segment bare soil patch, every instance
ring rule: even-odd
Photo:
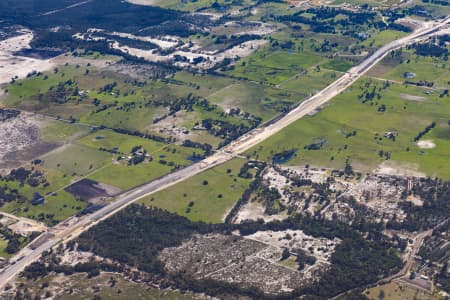
[[[214,234],[206,235],[196,235],[178,247],[164,249],[160,254],[160,258],[169,272],[185,272],[198,279],[208,278],[225,282],[238,284],[244,287],[256,287],[267,293],[279,293],[285,291],[290,291],[301,286],[305,283],[303,273],[278,264],[282,250],[278,247],[271,247],[258,241],[237,236]]]
[[[26,236],[30,235],[34,232],[42,232],[48,229],[47,228],[44,224],[43,224],[36,222],[32,220],[29,221],[21,220],[9,226],[9,229],[13,230],[16,233]]]
[[[425,97],[413,95],[401,93],[400,96],[403,99],[411,101],[422,102],[426,100],[426,98]]]
[[[44,142],[40,137],[40,122],[35,118],[22,114],[17,117],[9,119],[0,123],[0,169],[6,169],[16,167],[22,164],[23,162],[31,160],[36,157],[45,153],[56,147],[56,145]]]
[[[256,202],[250,202],[246,204],[239,210],[235,223],[240,223],[245,220],[251,220],[255,221],[262,218],[266,222],[270,222],[276,220],[282,220],[287,218],[288,216],[286,211],[280,214],[274,215],[266,215],[264,206],[260,203]]]
[[[77,197],[86,201],[93,201],[96,199],[107,197],[111,197],[118,194],[121,190],[119,188],[101,183],[88,179],[83,179],[64,189],[70,193]]]
[[[427,176],[423,173],[418,171],[419,166],[418,164],[393,161],[385,161],[379,165],[372,173],[380,174],[398,176],[406,176],[423,177]]]
[[[431,140],[422,140],[417,142],[417,146],[422,149],[431,149],[436,147],[435,143]]]

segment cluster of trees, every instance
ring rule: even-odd
[[[290,150],[285,150],[281,152],[277,153],[275,153],[272,157],[272,162],[276,164],[282,164],[287,162],[296,154],[297,150],[298,149],[288,149]]]
[[[204,151],[204,155],[201,157],[204,157],[209,156],[212,152],[213,146],[207,143],[200,143],[192,141],[188,139],[184,141],[183,142],[182,146],[187,147],[198,149],[200,149]]]
[[[11,202],[25,203],[29,199],[25,196],[21,194],[17,188],[11,188],[8,184],[8,182],[18,182],[20,186],[24,186],[26,184],[32,187],[44,186],[45,187],[49,186],[50,184],[46,179],[43,173],[39,171],[32,169],[28,169],[22,167],[14,169],[7,175],[3,176],[0,175],[0,180],[6,183],[0,186],[0,207],[6,203]]]
[[[369,102],[367,101],[379,100],[382,98],[381,91],[389,86],[384,85],[383,87],[378,87],[376,84],[370,89],[371,84],[370,83],[365,86],[365,87],[363,91],[358,96],[358,100],[364,103]]]
[[[445,6],[449,6],[450,4],[448,1],[442,0],[422,0],[423,3],[428,3],[440,5]]]
[[[163,143],[167,143],[168,144],[173,142],[173,138],[169,137],[168,138],[148,133],[143,133],[138,131],[134,131],[126,129],[120,128],[108,128],[110,129],[117,133],[122,134],[133,136],[135,136],[146,139],[152,140]],[[102,126],[101,129],[104,129],[108,127]]]
[[[253,201],[262,202],[264,206],[264,213],[268,215],[273,215],[278,214],[286,210],[286,206],[282,203],[281,199],[282,197],[277,188],[270,188],[266,185],[260,185],[254,193],[254,197]],[[259,180],[258,183],[262,183]]]
[[[119,262],[138,267],[143,271],[161,274],[165,273],[163,266],[157,257],[160,251],[168,247],[174,247],[180,245],[183,240],[194,233],[207,233],[214,230],[214,225],[210,225],[202,223],[194,223],[183,217],[155,208],[147,208],[144,206],[133,205],[120,212],[118,215],[108,219],[86,232],[82,234],[78,240],[79,245],[79,249],[93,252],[103,257],[111,258]]]
[[[304,149],[307,150],[320,150],[326,143],[327,142],[324,138],[310,144],[304,146]]]
[[[226,46],[225,48],[221,49],[222,51],[230,49],[240,44],[245,42],[254,40],[258,40],[262,38],[260,35],[250,34],[245,34],[241,35],[230,35],[232,36],[221,35],[217,36],[214,41],[215,44],[225,44]]]
[[[438,37],[440,47],[441,46],[445,46],[446,44],[446,42],[450,42],[450,35],[446,34],[447,35],[442,35]]]
[[[25,196],[19,193],[19,190],[11,188],[7,185],[3,185],[1,186],[0,187],[0,207],[7,203],[15,201],[20,203],[24,203],[27,199]]]
[[[446,60],[448,59],[448,55],[449,53],[448,49],[444,46],[440,46],[432,43],[416,43],[410,46],[410,47],[415,50],[415,54],[422,56],[442,57]]]
[[[79,94],[79,90],[76,82],[71,79],[59,82],[56,86],[50,86],[48,90],[44,93],[40,93],[35,96],[40,102],[49,102],[59,104],[63,104],[69,101],[82,100]],[[42,73],[37,73],[31,76],[42,76]],[[42,80],[47,80],[49,76],[45,75]],[[11,81],[11,84],[15,84],[15,81]],[[20,81],[18,84],[21,85]]]
[[[408,81],[405,81],[405,84],[414,85],[421,87],[424,86],[428,87],[432,87],[434,86],[434,82],[431,81],[421,80],[417,82],[413,81],[406,80]]]
[[[73,266],[65,264],[60,264],[59,258],[55,257],[49,263],[45,263],[41,261],[32,263],[23,270],[22,276],[30,280],[32,279],[35,280],[41,277],[47,276],[51,272],[58,274],[71,275],[75,273],[87,273],[89,279],[90,278],[100,275],[100,271],[111,272],[123,272],[123,267],[117,264],[110,264],[102,262],[93,261],[82,263],[78,263]]]
[[[415,15],[425,17],[432,17],[432,15],[424,6],[420,5],[415,5],[404,10],[406,14],[411,15]]]
[[[387,224],[387,228],[408,230],[412,232],[429,229],[446,219],[450,214],[450,202],[447,200],[450,199],[450,182],[440,180],[440,179],[422,178],[414,182],[414,186],[412,190],[412,194],[420,198],[423,202],[423,206],[418,206],[414,205],[410,202],[401,202],[400,205],[407,215],[406,219],[402,224],[395,221],[390,222]]]
[[[295,256],[296,254],[296,261],[298,265],[298,270],[300,271],[304,269],[305,265],[311,265],[315,264],[316,260],[316,259],[314,256],[310,255],[304,251],[296,251]]]
[[[381,276],[385,276],[399,269],[402,263],[393,250],[384,242],[366,240],[355,230],[349,226],[341,223],[301,216],[295,216],[283,221],[276,221],[268,223],[260,222],[249,222],[242,224],[207,224],[200,222],[192,222],[185,218],[156,208],[149,208],[142,206],[132,205],[111,218],[104,221],[81,235],[77,241],[80,249],[93,252],[105,258],[110,258],[122,263],[137,267],[144,271],[170,277],[177,288],[203,292],[213,296],[225,292],[232,295],[247,295],[255,293],[262,299],[269,297],[254,289],[251,292],[236,285],[212,280],[195,280],[184,274],[167,274],[158,258],[159,251],[167,247],[174,247],[180,245],[182,241],[196,233],[203,234],[214,232],[228,234],[235,230],[240,230],[243,235],[252,234],[260,230],[268,230],[279,231],[288,229],[302,230],[307,234],[315,237],[340,238],[342,242],[337,248],[331,259],[332,263],[331,269],[325,273],[319,281],[298,290],[291,294],[277,296],[282,299],[290,299],[294,296],[305,295],[314,295],[324,297],[330,297],[343,291],[375,282]]]
[[[2,108],[0,108],[0,122],[1,122],[5,121],[9,119],[15,118],[20,115],[20,111],[12,109]]]
[[[418,133],[416,137],[414,138],[414,142],[415,142],[419,141],[422,137],[428,133],[434,128],[435,128],[436,124],[436,122],[432,122],[432,123],[425,128],[425,129]]]
[[[211,134],[218,137],[223,139],[218,148],[222,147],[241,136],[247,132],[257,127],[261,123],[261,118],[255,117],[257,118],[247,119],[247,124],[242,122],[235,124],[224,120],[218,119],[213,119],[209,118],[202,120],[202,127],[207,130]]]
[[[376,13],[369,11],[364,11],[356,12],[339,8],[323,7],[318,8],[310,8],[304,11],[300,11],[294,14],[281,16],[277,18],[278,21],[283,22],[288,22],[306,24],[310,26],[312,31],[324,33],[336,33],[340,30],[343,35],[350,35],[363,40],[365,38],[359,34],[363,26],[375,28],[379,30],[385,30],[389,29],[407,32],[412,32],[411,28],[400,24],[393,23],[394,19],[390,19],[391,23],[387,24],[381,20],[376,20]],[[303,16],[305,12],[313,15],[312,18]],[[343,15],[347,18],[335,18],[339,15]]]
[[[6,253],[10,254],[14,254],[18,252],[22,247],[22,246],[26,244],[32,240],[40,234],[39,232],[32,233],[29,237],[24,237],[19,234],[15,233],[11,230],[5,226],[1,225],[0,226],[0,236],[4,239],[8,241],[6,249],[5,248]]]
[[[84,32],[90,28],[98,28],[113,31],[132,33],[144,29],[146,30],[141,35],[176,35],[185,37],[196,33],[192,27],[186,24],[204,26],[209,18],[199,16],[193,17],[188,14],[177,11],[164,9],[157,7],[139,6],[121,1],[114,1],[106,2],[99,0],[94,0],[79,6],[73,7],[69,10],[62,10],[64,5],[54,1],[41,1],[37,4],[33,1],[27,0],[18,4],[14,1],[3,1],[0,5],[0,16],[3,20],[18,24],[25,25],[34,30],[39,29],[46,29],[50,32],[50,28],[60,25],[65,25],[70,20],[71,27],[70,32],[74,33],[79,32]],[[43,18],[34,17],[41,12],[43,13],[61,9],[57,14],[50,14]]]
[[[130,154],[131,152],[131,159],[128,160],[128,165],[137,165],[145,161],[147,152],[145,149],[144,150],[140,144],[139,146],[135,146],[131,149]]]
[[[32,169],[28,169],[21,167],[16,169],[11,170],[9,174],[5,176],[0,176],[0,180],[9,181],[18,181],[22,187],[25,183],[32,187],[36,187],[40,185],[47,186],[49,185],[43,173],[39,171]]]

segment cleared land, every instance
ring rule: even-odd
[[[394,282],[379,286],[367,290],[363,293],[371,300],[374,300],[384,298],[384,299],[401,300],[411,300],[415,299],[420,300],[428,300],[443,299],[436,295],[432,295],[419,289],[413,287],[406,284],[398,283]]]
[[[245,161],[242,159],[237,159],[193,177],[174,186],[148,197],[140,202],[148,206],[152,206],[159,207],[186,217],[193,221],[200,221],[216,223],[221,223],[228,212],[249,186],[251,179],[245,179],[237,176]]]

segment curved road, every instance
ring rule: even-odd
[[[439,33],[440,29],[448,24],[450,20],[450,15],[439,22],[417,31],[412,34],[383,46],[357,66],[353,67],[347,73],[313,96],[303,102],[289,113],[274,123],[264,128],[258,128],[241,137],[229,145],[202,161],[162,177],[122,195],[114,202],[104,207],[95,213],[78,218],[70,218],[44,233],[29,245],[23,249],[12,259],[10,264],[0,273],[0,290],[27,266],[38,259],[42,254],[61,242],[69,240],[77,236],[99,222],[138,200],[144,197],[175,184],[232,159],[238,155],[263,141],[304,116],[313,112],[350,86],[391,51]]]

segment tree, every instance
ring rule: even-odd
[[[289,258],[290,254],[289,250],[286,248],[284,248],[282,252],[281,260],[287,260],[285,259]]]
[[[348,160],[349,159],[347,159],[344,170],[344,173],[347,175],[352,175],[354,174],[353,169]]]
[[[385,293],[383,289],[380,289],[378,297],[379,300],[383,300],[385,297]]]

